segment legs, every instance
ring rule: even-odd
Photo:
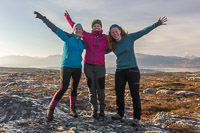
[[[96,80],[95,78],[96,82],[96,86],[97,90],[98,98],[100,105],[100,112],[99,116],[102,117],[106,116],[105,115],[104,110],[106,105],[105,102],[105,67],[102,67],[97,69],[99,71],[96,71]]]
[[[69,84],[71,76],[73,80],[73,88],[71,94],[70,101],[70,105],[74,105],[73,111],[74,109],[75,111],[75,107],[77,92],[77,88],[81,75],[81,69],[77,68],[62,67],[60,73],[60,78],[61,80],[60,85],[60,89],[55,93],[53,98],[52,99],[50,103],[49,108],[47,111],[47,119],[49,120],[53,120],[53,116],[54,110],[60,100],[64,94],[67,91]]]
[[[70,106],[75,106],[77,97],[77,89],[79,81],[80,81],[82,71],[81,73],[81,69],[74,69],[74,71],[72,73],[72,79],[71,77],[72,83],[71,93],[70,100]]]
[[[82,71],[81,73],[81,69],[75,69],[72,73],[72,86],[71,90],[70,103],[70,115],[75,116],[73,117],[77,117],[78,115],[76,112],[76,108],[75,104],[76,106],[77,94],[77,89],[79,81],[80,81]]]
[[[100,112],[104,117],[105,100],[105,66],[103,65],[93,65],[85,64],[84,67],[84,71],[87,78],[87,83],[89,88],[90,96],[89,98],[93,115],[93,117],[96,117],[97,115],[98,110],[97,99],[98,98],[100,104]],[[98,97],[97,96],[98,94]]]
[[[97,113],[98,109],[97,102],[96,90],[95,85],[95,72],[92,70],[94,69],[92,65],[84,64],[84,71],[87,78],[87,82],[89,93],[89,102],[91,106],[92,113],[91,116],[95,118],[97,118]]]
[[[53,98],[50,104],[50,107],[56,107],[57,105],[57,104],[67,90],[69,85],[71,74],[72,76],[72,69],[70,68],[62,67],[60,73],[60,77],[61,81],[60,82],[60,89],[55,93]]]
[[[70,68],[68,68],[62,67],[60,73],[60,77],[61,79],[60,84],[60,88],[54,95],[54,96],[51,101],[49,107],[47,111],[47,116],[46,116],[49,121],[53,120],[53,118],[54,110],[57,105],[59,101],[62,97],[68,88],[69,83],[72,72]]]
[[[139,68],[129,68],[131,69],[116,70],[115,77],[115,89],[116,95],[117,113],[119,113],[111,118],[116,119],[122,119],[122,118],[124,114],[124,93],[125,89],[126,81],[128,81],[130,92],[132,97],[134,112],[134,120],[138,120],[137,121],[141,119],[141,103],[139,93],[140,77],[140,73],[138,69]]]
[[[138,120],[142,119],[141,118],[141,103],[139,94],[140,78],[140,73],[138,69],[130,69],[128,74],[127,77],[130,91],[132,98],[133,105],[134,111],[134,118]]]
[[[96,89],[95,86],[95,72],[93,70],[93,66],[86,64],[84,66],[84,71],[87,78],[87,83],[89,90],[89,102],[91,106],[92,111],[93,113],[97,113],[98,108],[97,105]]]
[[[124,102],[124,94],[125,90],[126,80],[125,74],[123,70],[116,70],[115,77],[115,90],[116,96],[117,112],[118,114],[123,117],[124,115],[124,105],[125,107]]]

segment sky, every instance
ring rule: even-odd
[[[16,55],[38,57],[46,57],[50,55],[62,54],[63,46],[64,42],[57,36],[40,20],[35,18],[34,11],[37,11],[48,18],[54,24],[65,31],[71,33],[72,31],[64,16],[65,9],[68,11],[73,21],[77,23],[81,23],[86,31],[91,32],[91,23],[93,19],[101,19],[103,26],[103,33],[108,34],[109,27],[113,24],[117,24],[123,27],[129,33],[136,32],[156,22],[159,17],[165,16],[168,18],[167,25],[160,26],[155,29],[135,42],[135,52],[139,53],[155,55],[172,56],[177,56],[182,57],[195,55],[194,56],[200,57],[200,0],[122,0],[47,0],[0,0],[0,57],[11,55]]]

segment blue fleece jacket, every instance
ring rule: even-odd
[[[69,34],[65,32],[58,28],[57,27],[56,33],[65,43],[64,42],[63,53],[62,58],[61,67],[65,67],[78,68],[82,68],[82,63],[81,65],[82,59],[82,53],[84,49],[84,45],[81,39],[81,37],[80,37],[77,39],[75,34]]]
[[[64,43],[62,59],[61,63],[61,67],[81,68],[82,68],[82,63],[81,65],[82,59],[82,54],[83,50],[85,47],[82,40],[80,36],[77,40],[77,38],[75,34],[70,34],[66,32],[65,32],[56,26],[44,16],[41,15],[41,14],[37,13],[37,17],[35,18],[38,18],[42,20],[47,26],[48,27],[60,38],[66,43]],[[39,14],[39,17],[38,15]]]
[[[151,31],[155,28],[162,24],[160,20],[152,25],[147,27],[140,31],[133,33],[128,34],[125,36],[123,36],[121,40],[116,42],[116,50],[112,52],[117,56],[116,65],[117,65],[116,68],[119,69],[126,69],[134,67],[138,67],[135,55],[134,48],[134,41],[135,41],[141,37],[145,35]]]

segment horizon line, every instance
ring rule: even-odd
[[[178,57],[185,58],[189,57],[200,58],[198,56],[192,55],[181,56],[175,55],[162,55],[154,54],[156,55],[152,54],[140,53],[135,53],[137,54],[141,54],[155,56],[159,56],[174,57]],[[10,55],[0,56],[0,58],[11,56],[28,57],[37,58],[46,58],[50,56],[54,56],[58,55],[62,56],[62,54],[56,54],[52,55],[53,54],[46,56],[37,56],[23,55]],[[115,55],[113,54],[105,54],[108,55]]]

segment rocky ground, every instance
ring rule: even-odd
[[[59,89],[59,71],[55,70],[8,68],[0,68],[0,132],[11,132],[26,133],[39,132],[43,133],[56,132],[61,132],[65,133],[70,132],[88,132],[123,133],[130,133],[134,132],[138,133],[157,132],[165,133],[172,132],[200,132],[200,77],[200,73],[141,73],[141,96],[143,115],[142,113],[142,118],[138,127],[132,126],[132,111],[133,113],[132,103],[128,88],[126,88],[126,113],[124,119],[121,121],[114,121],[110,118],[116,111],[114,88],[114,74],[106,74],[106,118],[103,120],[94,120],[89,118],[90,110],[86,80],[83,73],[78,89],[77,111],[79,114],[79,118],[74,118],[69,115],[69,100],[68,98],[70,91],[67,91],[55,110],[54,120],[51,122],[47,122],[45,117],[47,109],[53,95]]]

